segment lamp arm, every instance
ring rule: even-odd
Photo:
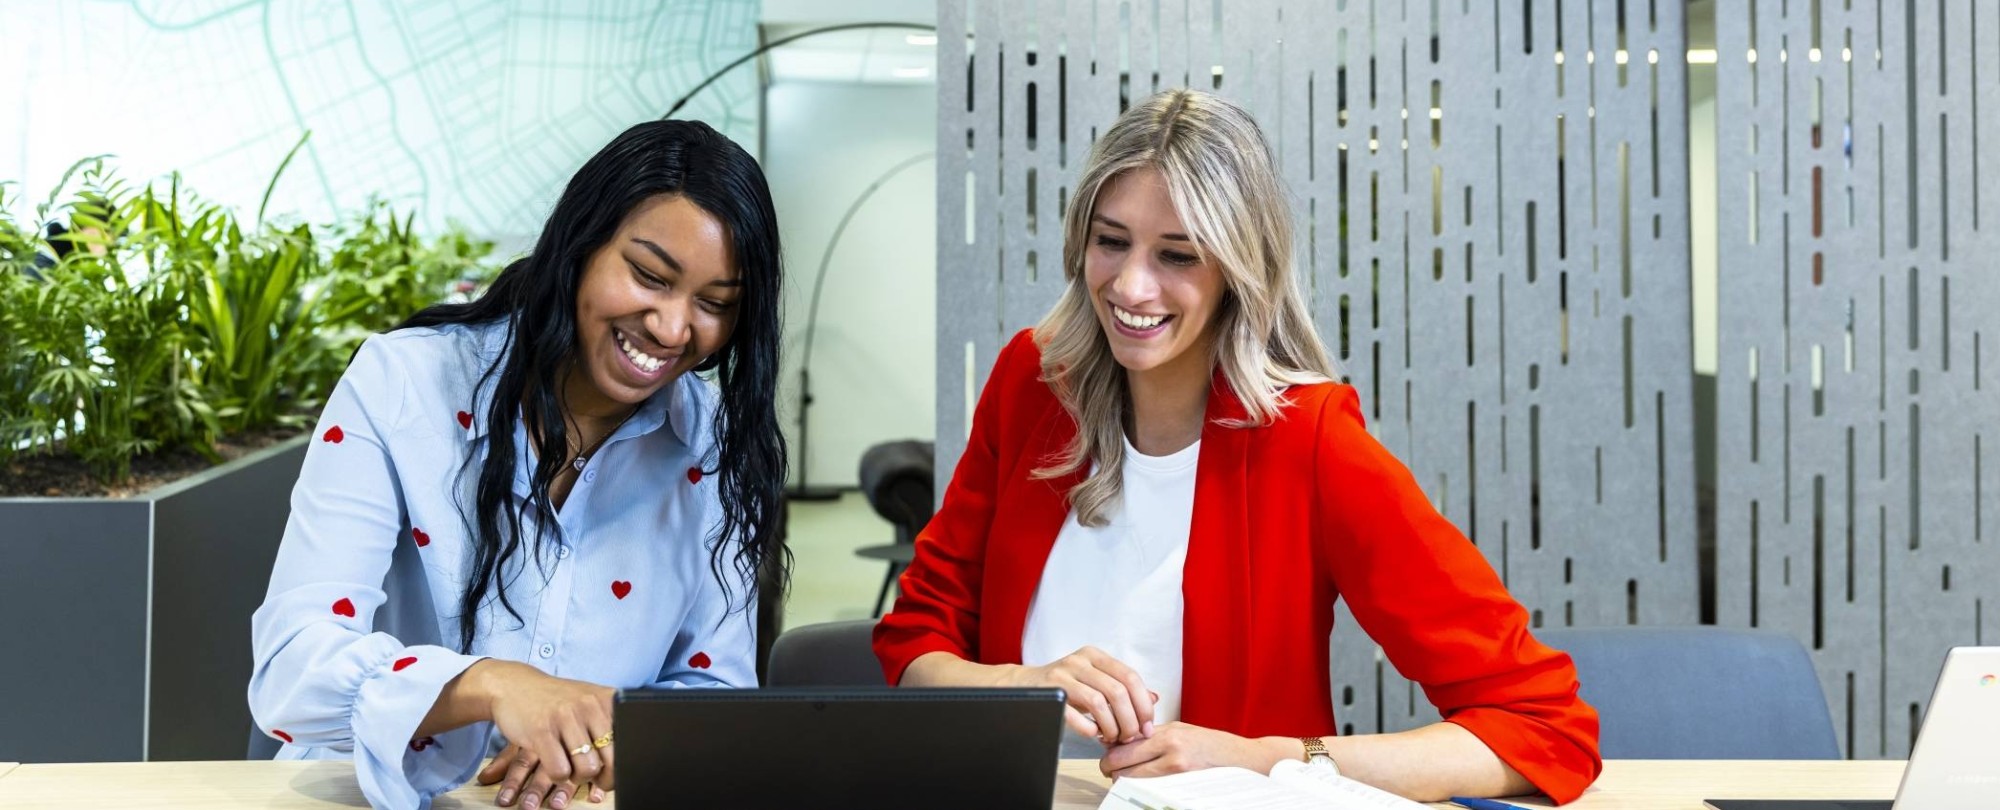
[[[900,28],[936,32],[936,26],[917,23],[897,22],[864,22],[841,24],[817,28],[784,37],[764,44],[713,72],[672,104],[661,119],[671,118],[703,90],[740,65],[771,50],[801,39],[824,34],[848,30],[882,28]]]
[[[810,301],[802,354],[801,369],[809,368],[812,352],[813,338],[824,280],[830,266],[830,260],[843,234],[861,207],[876,191],[901,172],[921,162],[935,158],[935,151],[927,151],[907,158],[893,166],[875,179],[849,206],[838,223],[824,250],[814,279],[812,296]]]

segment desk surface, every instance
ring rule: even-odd
[[[16,767],[0,763],[0,806],[62,808],[280,808],[366,807],[349,763],[334,761],[306,762],[232,761],[184,763],[33,764]],[[1594,788],[1571,807],[1577,810],[1700,810],[1704,798],[1821,798],[1880,799],[1893,797],[1904,763],[1898,761],[1766,762],[1612,761]],[[1063,761],[1053,810],[1095,810],[1108,782],[1097,773],[1095,760]],[[437,809],[493,807],[494,787],[467,786],[437,801]],[[615,799],[605,804],[575,803],[572,810],[615,807]],[[1545,802],[1516,801],[1527,807],[1549,807]]]

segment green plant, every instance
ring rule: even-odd
[[[26,288],[35,263],[37,240],[12,217],[11,184],[0,183],[0,461],[5,461],[16,447],[25,444],[35,424],[29,413],[33,383],[31,355],[16,323],[20,316]]]
[[[411,215],[399,220],[386,204],[375,200],[360,215],[336,225],[337,246],[331,251],[324,304],[327,322],[347,325],[346,333],[334,336],[343,362],[368,334],[388,330],[415,312],[440,300],[442,293],[460,286],[473,286],[490,279],[494,269],[481,263],[494,247],[491,242],[475,239],[461,229],[454,228],[429,243],[414,234]]]
[[[6,328],[9,350],[26,374],[26,399],[18,415],[10,413],[8,450],[21,440],[45,448],[60,434],[68,450],[106,478],[124,478],[132,456],[172,446],[206,447],[216,424],[188,370],[184,334],[177,324],[184,297],[173,273],[162,272],[162,217],[171,215],[149,188],[138,193],[107,170],[100,158],[78,164],[64,179],[78,178],[76,197],[63,206],[73,231],[62,239],[69,255],[41,269],[38,280],[19,272],[10,273]]]
[[[183,447],[211,455],[217,437],[261,428],[307,424],[361,339],[444,297],[461,279],[485,279],[492,271],[479,263],[492,247],[455,229],[426,242],[382,203],[328,227],[266,224],[262,208],[248,227],[229,211],[186,192],[177,173],[164,186],[133,187],[110,171],[101,157],[76,163],[36,212],[43,222],[57,216],[72,229],[52,243],[8,215],[7,186],[0,185],[0,414],[0,463],[20,452],[54,452],[58,446],[85,461],[100,479],[125,479],[134,455]]]
[[[308,285],[319,272],[314,235],[308,226],[246,235],[233,221],[224,228],[215,260],[188,264],[188,322],[196,342],[200,381],[227,433],[259,426],[307,421],[290,406],[315,403],[320,392],[311,379],[312,361],[325,347],[314,311],[318,296]]]

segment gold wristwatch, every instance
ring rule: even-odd
[[[1326,748],[1322,737],[1299,737],[1305,749],[1303,760],[1309,765],[1325,768],[1338,776],[1339,770],[1337,764]]]

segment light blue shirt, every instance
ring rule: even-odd
[[[728,567],[728,596],[711,575],[709,549],[722,517],[716,479],[700,470],[713,467],[711,424],[719,397],[710,383],[687,373],[649,399],[590,458],[545,537],[539,562],[527,541],[502,572],[518,621],[489,593],[471,655],[458,654],[458,605],[472,554],[471,513],[493,380],[480,387],[480,376],[505,345],[504,324],[402,330],[367,340],[328,399],[292,496],[292,509],[264,603],[253,617],[254,672],[248,691],[251,712],[261,730],[285,742],[278,759],[352,758],[363,793],[377,807],[423,807],[431,798],[466,782],[504,742],[487,722],[417,741],[414,733],[446,684],[483,656],[525,662],[555,676],[621,687],[755,686],[755,584]],[[522,427],[516,427],[515,495],[526,497],[535,457]]]

